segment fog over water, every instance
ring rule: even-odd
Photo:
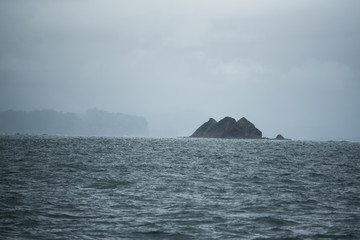
[[[63,112],[84,112],[88,109],[95,108],[107,111],[143,116],[148,120],[151,136],[187,136],[210,117],[220,120],[227,115],[239,119],[244,116],[256,125],[266,137],[274,137],[279,133],[292,139],[337,140],[354,140],[360,138],[360,44],[360,1],[354,0],[250,1],[220,0],[174,1],[157,0],[147,1],[143,0],[121,1],[110,0],[48,1],[14,1],[0,1],[0,111],[13,110],[32,111],[38,109],[52,109]]]

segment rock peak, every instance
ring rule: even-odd
[[[209,121],[207,122],[212,122],[217,123],[217,121],[213,118],[209,118]]]
[[[249,122],[245,117],[241,117],[243,118],[239,119],[239,123],[240,121],[243,122]]]

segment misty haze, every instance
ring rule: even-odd
[[[339,1],[335,0],[303,1],[238,1],[232,0],[166,1],[162,0],[106,1],[32,1],[16,0],[0,2],[0,111],[29,111],[52,109],[56,111],[80,114],[94,108],[114,113],[120,113],[144,117],[148,122],[150,136],[189,136],[201,124],[211,118],[219,120],[227,116],[238,119],[245,117],[255,123],[263,132],[263,136],[274,136],[280,132],[293,139],[314,140],[354,140],[360,138],[360,111],[358,106],[360,102],[360,33],[359,0]]]
[[[360,239],[360,0],[60,0],[56,1],[2,0],[0,7],[0,239],[293,239]]]
[[[54,135],[77,136],[144,136],[148,136],[149,132],[146,119],[141,117],[117,113],[111,113],[94,109],[89,109],[85,114],[65,113],[57,112],[53,110],[46,110],[29,112],[17,111],[12,111],[0,112],[0,132],[6,134],[47,134]]]

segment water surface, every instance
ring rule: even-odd
[[[0,136],[0,238],[5,239],[360,239],[360,143],[340,142],[198,139],[103,138],[32,136]]]

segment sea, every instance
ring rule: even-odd
[[[0,239],[360,239],[360,143],[340,141],[293,141],[173,138],[79,137],[8,135],[0,137]]]

